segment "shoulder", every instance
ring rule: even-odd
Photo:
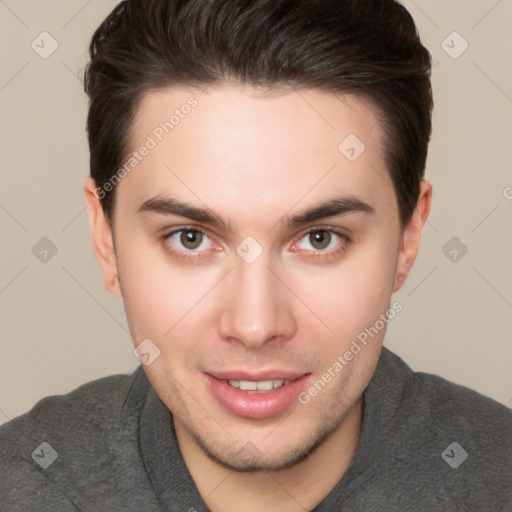
[[[65,432],[75,437],[81,432],[89,435],[102,432],[116,422],[122,411],[126,399],[134,385],[141,377],[139,368],[131,374],[121,374],[104,377],[84,384],[66,394],[49,396],[40,400],[27,412],[0,426],[0,453],[16,453],[22,445],[32,443],[39,440],[41,436],[52,434],[60,436]]]
[[[87,383],[64,395],[47,397],[39,401],[29,412],[10,421],[0,428],[0,496],[4,509],[15,512],[35,509],[67,511],[86,510],[92,512],[103,510],[158,510],[158,504],[148,475],[140,455],[139,428],[141,415],[154,393],[142,367],[140,365],[133,373],[106,377]]]
[[[391,389],[392,401],[398,401],[401,409],[399,414],[408,416],[412,422],[422,423],[423,427],[430,426],[432,431],[456,430],[477,432],[484,431],[490,434],[510,431],[512,424],[512,410],[500,403],[468,387],[457,384],[435,374],[414,371],[398,356],[384,347],[382,356],[385,367],[385,379],[381,378],[378,386]]]
[[[75,495],[74,500],[84,499],[83,488],[97,486],[118,468],[133,466],[136,459],[136,435],[139,415],[148,391],[149,384],[140,366],[132,374],[108,376],[87,383],[66,394],[46,397],[41,400],[28,412],[13,419],[0,427],[0,494],[12,508],[8,510],[25,510],[28,503],[48,504],[61,510],[77,510],[70,503],[70,496]]]
[[[430,418],[429,423],[436,426],[437,430],[454,433],[473,433],[474,437],[472,446],[488,447],[497,436],[508,434],[508,440],[510,441],[512,430],[512,410],[500,403],[467,387],[454,383],[439,376],[422,372],[414,372],[413,380],[409,392],[410,406],[414,405],[419,416]]]
[[[393,433],[393,444],[388,454],[394,465],[404,474],[422,476],[414,479],[418,484],[421,479],[426,493],[436,492],[438,501],[446,500],[451,504],[456,503],[470,510],[480,510],[482,506],[490,510],[502,510],[500,506],[512,504],[512,493],[510,486],[512,475],[512,411],[500,403],[469,388],[452,382],[437,375],[411,370],[396,354],[387,355],[395,379],[403,381],[395,387],[401,391],[396,394],[399,405],[391,422]]]

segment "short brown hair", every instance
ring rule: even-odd
[[[431,118],[433,105],[430,79],[431,55],[422,45],[413,19],[404,7],[393,0],[125,0],[114,8],[93,35],[90,46],[90,61],[86,69],[84,83],[90,102],[87,124],[91,176],[99,187],[115,174],[129,150],[128,141],[135,111],[142,96],[150,91],[175,85],[205,86],[219,84],[228,80],[258,87],[314,88],[336,93],[356,93],[376,104],[387,137],[385,155],[388,171],[394,186],[402,226],[410,219],[419,194],[419,184],[424,174],[431,129]],[[112,219],[114,191],[102,196],[102,206],[108,218]]]

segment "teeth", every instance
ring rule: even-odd
[[[280,388],[282,386],[288,383],[290,381],[278,380],[271,380],[255,382],[253,381],[249,381],[227,380],[228,384],[233,387],[238,388],[244,391],[269,391]]]
[[[239,386],[240,389],[244,391],[255,391],[257,388],[257,384],[259,383],[248,381],[240,381]]]
[[[272,390],[274,388],[272,379],[268,381],[257,382],[256,384],[256,388],[257,390],[268,391]]]

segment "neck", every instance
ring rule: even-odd
[[[186,465],[205,503],[212,512],[225,512],[231,510],[243,510],[249,512],[265,510],[278,510],[282,512],[301,512],[312,509],[321,502],[341,479],[348,469],[357,449],[361,431],[363,410],[361,397],[347,413],[338,427],[313,450],[306,458],[290,467],[275,471],[265,471],[248,473],[232,471],[221,466],[206,455],[202,449],[179,421],[174,420],[175,429],[178,443]]]

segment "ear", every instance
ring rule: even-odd
[[[117,262],[111,225],[105,215],[98,196],[95,181],[90,177],[85,183],[84,187],[85,195],[92,232],[92,239],[96,258],[101,270],[103,274],[104,286],[109,292],[117,296],[121,296],[117,266]]]
[[[423,179],[420,184],[420,192],[418,200],[410,220],[404,227],[402,232],[401,243],[395,275],[395,282],[393,290],[395,292],[399,290],[405,282],[415,260],[418,252],[421,232],[427,219],[430,209],[432,190],[431,184]]]

